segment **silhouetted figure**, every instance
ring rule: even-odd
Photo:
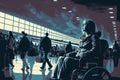
[[[42,39],[40,43],[40,48],[39,46],[40,50],[43,50],[44,52],[44,59],[42,67],[39,68],[44,69],[45,67],[46,61],[48,63],[49,67],[50,70],[52,67],[52,66],[47,56],[50,51],[51,47],[51,41],[49,37],[47,36],[50,34],[46,33],[46,36]]]
[[[6,41],[4,37],[4,34],[0,32],[0,78],[1,80],[5,80],[4,71],[3,70],[5,66],[5,59],[6,47]]]
[[[117,42],[118,41],[115,41],[113,47],[113,54],[114,66],[117,67],[118,65],[119,58],[120,52],[120,47]]]
[[[104,39],[100,39],[101,49],[101,54],[100,52],[99,56],[101,60],[101,64],[100,62],[101,66],[103,66],[103,60],[108,57],[108,50],[109,46],[108,41]],[[101,36],[101,31],[99,31],[95,34],[98,35],[99,39]]]
[[[58,70],[57,75],[52,76],[54,77],[58,77],[58,79],[63,80],[72,80],[70,79],[71,77],[72,71],[75,69],[80,69],[84,63],[85,63],[90,60],[91,60],[95,57],[98,57],[98,54],[100,54],[100,42],[99,38],[95,33],[95,23],[93,21],[89,20],[85,20],[84,22],[83,20],[83,24],[82,28],[83,34],[84,36],[82,37],[80,42],[78,51],[72,53],[70,54],[69,52],[70,55],[73,54],[72,57],[70,56],[59,58],[59,61],[56,68],[58,67]],[[74,54],[74,58],[73,56]],[[60,68],[62,69],[59,69]]]
[[[72,46],[71,42],[69,42],[66,47],[66,49],[65,47],[66,53],[72,52]]]
[[[29,80],[32,80],[32,75],[33,67],[35,63],[36,57],[38,56],[38,52],[36,47],[35,47],[32,42],[31,40],[31,45],[29,51],[28,49],[27,59],[28,57],[28,62],[30,70],[29,76]]]
[[[12,70],[14,67],[13,62],[14,56],[14,52],[15,40],[12,32],[10,31],[8,36],[7,47],[7,52],[9,60],[9,64],[12,66]]]
[[[27,39],[27,34],[23,31],[22,30],[22,35],[23,35],[22,39],[21,39],[18,47],[19,53],[20,51],[20,56],[23,62],[22,70],[24,70],[26,66],[26,70],[27,69],[29,69],[28,65],[26,61],[26,52],[29,50],[30,46],[30,42],[28,38]]]

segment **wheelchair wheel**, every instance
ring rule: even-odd
[[[110,80],[111,76],[109,72],[105,69],[100,67],[96,67],[89,69],[84,75],[82,79],[83,80]]]

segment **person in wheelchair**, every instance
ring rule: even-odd
[[[67,53],[64,57],[60,57],[58,60],[58,63],[55,69],[53,77],[58,79],[59,80],[71,80],[71,76],[72,72],[74,69],[78,69],[80,70],[82,65],[91,59],[99,55],[96,55],[100,53],[100,48],[99,44],[100,46],[99,41],[100,41],[98,36],[97,35],[95,23],[91,20],[84,20],[81,27],[82,29],[83,34],[81,38],[80,36],[80,42],[78,50],[73,52]]]

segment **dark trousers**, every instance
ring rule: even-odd
[[[43,63],[42,68],[44,68],[46,63],[50,66],[48,67],[52,67],[52,66],[47,56],[48,52],[45,52],[44,60]]]
[[[113,58],[114,62],[114,66],[117,67],[118,67],[119,60],[119,56],[114,56]]]
[[[58,78],[59,73],[60,74],[62,66],[65,60],[63,60],[67,57],[75,57],[76,53],[74,52],[69,52],[71,53],[67,53],[66,55],[59,57],[57,64],[53,73],[53,77],[52,75],[53,78]]]
[[[80,67],[79,62],[80,64],[79,59],[70,57],[65,57],[64,61],[60,70],[58,77],[58,79],[63,80],[71,80],[71,75],[73,70],[75,69],[79,69],[79,65]]]

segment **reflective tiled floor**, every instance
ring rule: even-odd
[[[15,59],[13,62],[15,66],[13,70],[13,75],[14,73],[15,80],[49,80],[50,76],[51,76],[57,61],[57,58],[55,57],[50,58],[50,62],[52,63],[53,67],[51,70],[48,70],[48,65],[45,66],[47,67],[43,70],[40,69],[40,68],[42,65],[42,63],[36,63],[36,61],[33,67],[32,77],[31,78],[29,72],[24,71],[26,72],[24,72],[21,70],[22,66],[22,62],[20,58],[19,57],[18,55],[17,60]]]
[[[48,65],[46,65],[46,69],[45,70],[41,70],[40,68],[42,65],[42,63],[36,63],[36,61],[33,67],[32,77],[30,77],[30,74],[26,72],[24,72],[26,73],[22,72],[21,67],[22,69],[22,62],[20,58],[18,57],[20,56],[17,56],[17,60],[16,58],[13,62],[15,66],[13,70],[13,75],[14,73],[15,80],[49,80],[49,79],[51,76],[55,67],[57,62],[57,58],[55,57],[50,58],[50,62],[52,63],[53,67],[51,70],[48,70]],[[114,79],[111,80],[120,80],[120,65],[118,67],[114,68],[114,72],[111,73],[111,74]],[[105,67],[105,66],[107,62],[108,61],[104,61],[104,69]],[[119,59],[119,64],[120,64],[120,60]],[[119,79],[115,79],[115,78],[119,78]]]

